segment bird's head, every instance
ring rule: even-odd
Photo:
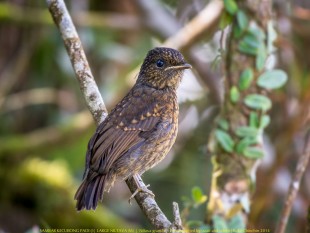
[[[137,83],[147,85],[153,87],[157,89],[163,89],[169,87],[175,89],[178,87],[182,77],[185,69],[193,68],[189,64],[185,62],[183,55],[178,51],[174,49],[161,47],[157,47],[149,51],[141,67],[137,81]]]

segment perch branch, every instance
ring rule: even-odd
[[[291,210],[295,199],[299,189],[301,180],[308,164],[310,156],[310,131],[308,131],[306,136],[304,149],[302,154],[299,159],[297,165],[296,170],[290,184],[284,207],[281,213],[279,222],[275,232],[278,233],[284,233],[287,225]]]
[[[107,111],[97,86],[91,72],[79,38],[63,0],[47,0],[48,7],[54,20],[60,31],[74,70],[87,105],[97,124],[98,125],[104,120],[107,115]],[[172,225],[156,203],[154,198],[149,194],[140,192],[134,197],[143,212],[156,229],[163,228],[167,229]],[[137,188],[132,178],[129,178],[126,182],[131,192],[134,192]],[[144,185],[142,180],[140,180],[142,186]]]
[[[136,196],[135,194],[135,199],[143,212],[149,220],[153,226],[157,229],[168,229],[172,224],[161,210],[157,204],[153,196],[147,193],[143,192],[139,192]],[[138,187],[134,179],[127,179],[126,182],[132,194],[136,191]],[[142,180],[140,176],[138,181],[140,185],[144,185],[144,184]]]
[[[80,85],[79,85],[84,97],[87,106],[95,120],[98,126],[104,119],[107,115],[107,110],[105,106],[91,71],[89,67],[87,59],[80,40],[74,25],[68,12],[64,2],[60,0],[47,0],[48,7],[51,14],[55,23],[58,27],[65,45],[68,54],[75,73]]]

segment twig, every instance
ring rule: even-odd
[[[279,222],[275,232],[278,233],[284,233],[286,228],[292,207],[294,201],[298,192],[300,185],[301,180],[308,164],[310,156],[310,131],[308,131],[306,136],[304,150],[303,148],[303,153],[300,157],[297,164],[296,170],[294,174],[293,178],[290,184],[284,207],[281,213]]]
[[[224,7],[222,0],[213,0],[192,19],[182,28],[180,26],[173,17],[163,10],[157,2],[152,0],[147,1],[141,0],[135,0],[136,4],[137,4],[141,14],[142,20],[144,22],[148,29],[151,29],[153,33],[160,35],[161,38],[166,39],[162,45],[162,46],[171,47],[182,51],[187,48],[194,44],[201,36],[211,34],[214,25],[216,25],[219,20]],[[148,23],[155,19],[156,24]]]
[[[224,6],[222,0],[213,0],[203,9],[190,21],[181,29],[180,26],[173,17],[163,10],[157,2],[151,0],[147,1],[141,0],[135,0],[141,13],[144,22],[147,27],[160,36],[165,39],[169,37],[161,46],[171,47],[180,50],[187,48],[194,44],[201,36],[209,33],[213,27],[219,20]]]
[[[194,41],[202,35],[207,33],[207,30],[211,30],[212,26],[216,24],[220,17],[221,13],[223,9],[223,1],[219,0],[213,0],[196,16],[180,30],[176,34],[165,41],[164,46],[177,48],[178,49],[183,49],[193,44]]]
[[[85,99],[87,105],[97,124],[98,125],[104,120],[107,115],[107,111],[97,86],[92,75],[84,52],[79,38],[63,0],[47,0],[48,7],[54,20],[54,21],[59,28],[77,78],[80,84],[80,87]],[[160,209],[152,195],[140,192],[135,197],[135,198],[143,212],[156,229],[168,229],[171,225],[171,223]],[[126,182],[131,192],[135,192],[137,188],[133,179],[129,178]],[[140,186],[144,186],[142,179]]]

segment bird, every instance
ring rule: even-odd
[[[142,64],[135,84],[125,97],[120,101],[101,124],[97,128],[94,134],[89,141],[86,154],[86,160],[85,169],[82,182],[75,194],[76,208],[79,211],[84,209],[89,210],[95,210],[99,201],[102,201],[104,192],[109,192],[115,181],[124,180],[133,177],[135,180],[146,171],[158,164],[169,152],[176,139],[178,128],[178,119],[179,109],[176,92],[184,73],[184,69],[190,69],[193,67],[186,62],[182,54],[177,50],[171,48],[161,47],[156,47],[148,52]],[[148,192],[147,186],[139,187],[138,191],[143,191]]]

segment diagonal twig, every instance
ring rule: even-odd
[[[297,164],[296,170],[291,181],[284,206],[279,219],[278,225],[275,232],[278,233],[284,233],[286,228],[291,211],[293,204],[294,201],[299,190],[301,180],[308,164],[310,156],[310,131],[308,131],[306,136],[305,139],[305,143],[302,155],[300,157]]]

